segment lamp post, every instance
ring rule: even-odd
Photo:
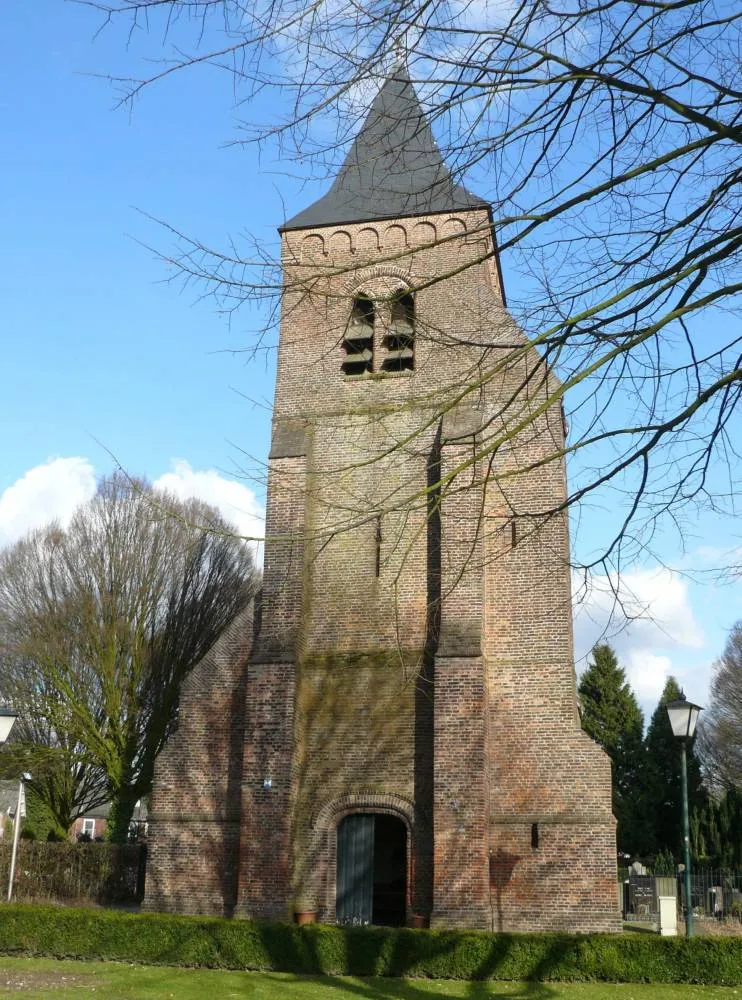
[[[25,796],[24,783],[31,780],[31,774],[27,773],[22,773],[19,784],[14,826],[14,831],[8,887],[7,896],[7,902],[10,903],[12,899],[15,872],[20,832],[23,811],[25,807]]]
[[[0,707],[0,744],[5,743],[18,716],[17,712],[8,706]]]
[[[8,895],[8,901],[10,901],[16,859],[20,817],[19,815],[22,798],[23,779],[20,780],[14,827],[13,847],[12,851]],[[0,745],[6,742],[19,714],[15,710],[8,706],[0,707]]]
[[[697,722],[701,707],[683,699],[667,702],[666,707],[673,734],[682,740],[681,747],[681,769],[684,859],[685,868],[684,875],[686,902],[686,936],[691,937],[693,932],[691,882],[690,837],[687,773],[687,744],[694,736]]]

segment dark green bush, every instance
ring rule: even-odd
[[[239,969],[269,969],[288,972],[474,979],[644,982],[742,985],[742,937],[666,938],[650,935],[489,934],[469,931],[425,931],[385,928],[346,928],[318,925],[298,926],[223,919],[123,913],[119,911],[16,905],[0,908],[0,952],[161,964]]]

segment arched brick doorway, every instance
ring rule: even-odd
[[[337,826],[336,913],[338,922],[343,923],[401,926],[406,923],[407,891],[408,832],[406,824],[399,817],[386,813],[358,812],[346,815]]]

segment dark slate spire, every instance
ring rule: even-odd
[[[488,203],[454,183],[423,113],[406,69],[399,66],[385,82],[374,101],[368,115],[328,193],[285,223],[282,229],[288,230],[489,207]]]

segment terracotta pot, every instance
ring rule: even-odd
[[[294,915],[295,921],[298,925],[301,925],[315,923],[317,919],[317,911],[311,910],[305,910],[301,911],[296,911]]]
[[[429,923],[428,919],[424,916],[419,914],[412,914],[410,917],[410,927],[417,929],[424,929],[428,927]]]

